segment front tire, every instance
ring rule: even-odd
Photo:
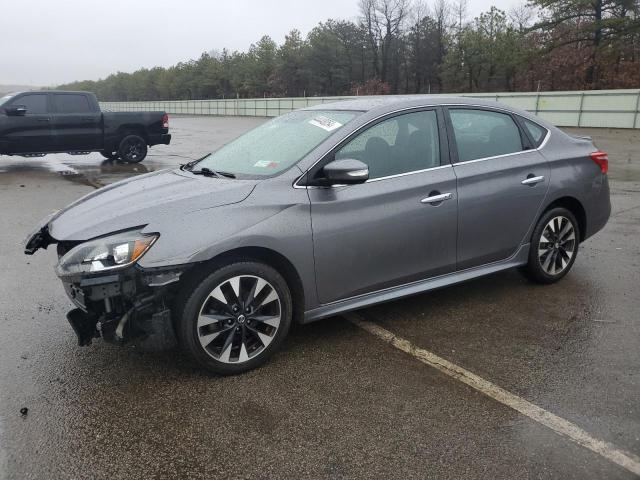
[[[124,161],[128,163],[139,163],[146,157],[148,149],[145,139],[138,135],[132,134],[124,137],[120,143],[118,150],[118,156]]]
[[[239,261],[219,268],[201,279],[186,284],[182,296],[184,302],[178,301],[176,314],[178,321],[176,328],[181,346],[199,365],[217,374],[230,375],[241,373],[255,368],[265,363],[279,347],[286,336],[291,325],[292,313],[292,298],[285,280],[276,270],[266,264],[250,261]]]
[[[567,208],[558,207],[545,212],[539,220],[533,232],[530,247],[528,264],[524,267],[524,272],[528,278],[538,283],[547,284],[555,283],[564,277],[572,267],[577,255],[580,236],[579,226],[574,215]]]

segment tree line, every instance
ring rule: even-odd
[[[80,81],[62,85],[57,88],[94,91],[102,101],[166,100],[375,94],[560,90],[640,87],[640,0],[532,0],[508,12],[493,7],[472,19],[468,18],[466,0],[359,0],[360,14],[357,20],[328,20],[319,24],[304,37],[298,30],[292,30],[280,46],[266,35],[245,52],[211,51],[196,59],[166,68],[141,69],[133,73],[117,73],[97,81]]]

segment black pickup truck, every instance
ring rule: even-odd
[[[145,158],[148,146],[170,143],[171,137],[168,133],[168,115],[164,112],[102,112],[95,95],[89,92],[47,91],[32,91],[12,94],[0,98],[0,154],[8,155],[39,156],[48,153],[65,152],[75,154],[97,151],[109,159],[120,159],[126,162],[140,162]]]

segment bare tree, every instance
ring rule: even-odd
[[[376,78],[380,78],[379,55],[380,43],[380,39],[382,35],[376,12],[376,6],[377,0],[360,0],[360,4],[359,6],[362,16],[361,20],[366,29],[369,44],[372,54],[372,65],[374,74]]]
[[[425,41],[422,31],[421,24],[427,20],[429,16],[429,10],[428,5],[425,0],[416,0],[411,9],[410,18],[411,26],[409,30],[408,42],[412,42],[411,49],[411,54],[413,58],[413,71],[409,74],[407,69],[406,87],[405,90],[409,92],[409,76],[412,75],[415,85],[415,92],[420,93],[422,89],[424,77],[426,77],[427,63],[423,61],[424,52],[428,47],[424,46]]]
[[[371,48],[373,52],[374,71],[384,83],[388,80],[389,68],[391,62],[390,53],[394,42],[400,35],[403,30],[404,23],[409,13],[411,5],[411,0],[360,0],[361,19],[367,30]]]
[[[423,19],[429,15],[429,8],[427,2],[424,0],[416,0],[411,6],[410,13],[408,17],[413,25],[418,25]]]
[[[535,16],[535,12],[533,8],[527,3],[522,3],[519,5],[513,6],[508,13],[508,17],[511,23],[515,25],[518,29],[518,31],[523,32],[532,25]]]
[[[446,38],[451,22],[451,7],[447,0],[436,0],[432,12],[432,16],[436,24],[437,34],[437,49],[435,53],[436,62],[439,66],[443,64],[446,51]],[[443,88],[442,77],[439,72],[436,78],[438,92],[442,92]]]
[[[468,0],[456,0],[451,7],[453,12],[453,16],[455,20],[455,26],[459,36],[466,22],[467,17],[468,13]]]

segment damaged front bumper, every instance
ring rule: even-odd
[[[23,243],[24,249],[24,253],[27,255],[32,255],[40,248],[46,249],[50,244],[55,243],[49,233],[49,222],[55,218],[59,213],[59,211],[54,211],[41,221],[37,228],[32,231],[25,239]]]
[[[107,342],[119,345],[134,344],[139,348],[148,351],[166,350],[177,345],[169,305],[177,290],[177,283],[186,267],[145,270],[135,265],[124,270],[104,275],[61,277],[65,291],[77,308],[67,313],[67,318],[77,336],[79,345],[84,346],[91,344],[94,338],[102,337]]]
[[[90,345],[93,339],[101,337],[107,342],[120,345],[132,343],[143,350],[161,350],[174,348],[176,341],[169,305],[177,292],[179,278],[192,265],[184,265],[176,267],[145,269],[134,263],[121,269],[113,269],[105,272],[81,273],[59,276],[66,293],[76,307],[66,315],[77,337],[80,346]],[[60,242],[50,236],[48,225],[57,212],[42,222],[38,228],[27,237],[24,243],[24,253],[30,255],[41,248],[45,249],[52,244],[57,244],[59,258],[80,242]]]

